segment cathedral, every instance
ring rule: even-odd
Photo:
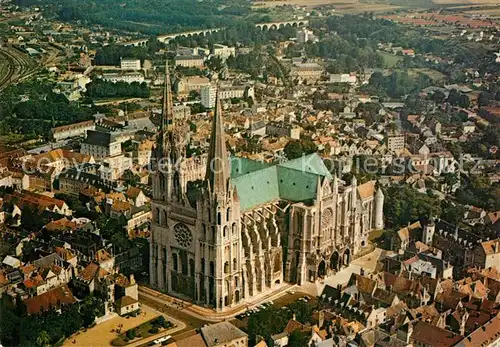
[[[221,104],[218,96],[212,124],[208,155],[187,159],[185,139],[189,130],[185,123],[174,119],[169,75],[167,66],[161,124],[153,161],[152,231],[150,241],[150,285],[178,297],[186,298],[200,305],[207,305],[219,311],[242,304],[256,296],[264,295],[279,289],[284,282],[302,284],[313,282],[337,271],[351,261],[367,243],[368,235],[371,230],[383,228],[383,193],[372,181],[358,186],[355,177],[349,185],[331,174],[319,156],[315,154],[277,164],[266,163],[232,156],[227,153]]]

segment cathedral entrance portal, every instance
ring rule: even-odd
[[[339,267],[339,253],[336,251],[334,251],[330,258],[330,269],[335,270],[333,271],[338,271]]]
[[[326,273],[326,264],[324,260],[323,260],[319,263],[318,270],[318,277],[323,278],[325,277]]]

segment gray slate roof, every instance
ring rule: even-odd
[[[202,327],[201,330],[202,334],[207,346],[214,346],[230,342],[236,339],[242,338],[248,336],[244,332],[237,328],[229,322],[222,322]]]
[[[106,132],[102,132],[98,131],[88,130],[87,133],[87,137],[84,141],[84,143],[92,145],[101,146],[109,146],[110,143],[114,142],[114,138],[112,134]]]

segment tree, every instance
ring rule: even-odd
[[[122,177],[126,184],[130,186],[136,186],[140,181],[140,176],[134,173],[130,170],[129,169],[125,171]]]
[[[294,330],[290,335],[288,341],[288,346],[291,347],[303,347],[308,345],[308,336],[304,333],[303,333],[299,330]]]
[[[49,345],[50,343],[50,338],[47,332],[48,331],[42,330],[36,340],[37,347],[38,346],[44,347]]]
[[[457,106],[459,102],[460,96],[461,95],[459,91],[455,89],[452,89],[449,93],[447,100],[451,105],[456,106]]]
[[[214,56],[207,60],[206,62],[206,66],[210,69],[214,71],[221,71],[223,66],[223,62],[221,58]]]
[[[488,106],[491,101],[491,96],[489,92],[484,92],[484,91],[479,94],[477,101],[479,107],[486,106]]]
[[[310,322],[312,315],[313,311],[313,307],[307,302],[301,301],[297,301],[293,303],[292,303],[288,306],[291,311],[295,314],[296,320],[304,324],[306,324]]]
[[[445,98],[445,93],[440,90],[435,90],[431,96],[431,100],[432,100],[437,104],[441,104]]]
[[[388,188],[384,191],[385,198],[384,201],[384,211],[387,227],[392,228],[398,228],[416,220],[423,218],[439,217],[442,213],[440,204],[437,198],[429,195],[420,193],[417,191],[406,185],[395,185]]]
[[[276,334],[283,331],[288,321],[291,317],[291,313],[289,311],[279,310],[273,306],[271,306],[255,314],[253,314],[249,317],[248,324],[249,344],[255,345],[256,337],[259,336],[265,337],[266,341],[270,341],[271,335]]]
[[[134,339],[136,336],[136,331],[134,327],[133,329],[129,329],[126,333],[126,337],[130,340]]]
[[[465,213],[465,207],[462,205],[453,203],[447,200],[442,200],[441,205],[442,213],[441,218],[450,223],[455,225],[459,223],[463,220]]]
[[[303,153],[302,151],[302,147],[299,141],[297,140],[292,140],[286,144],[284,148],[284,152],[287,158],[289,159],[293,159],[301,157]]]
[[[448,188],[448,192],[450,192],[453,187],[458,183],[459,183],[459,179],[457,174],[455,173],[446,173],[444,177],[444,182],[447,186]]]
[[[300,140],[292,140],[285,145],[284,150],[285,155],[289,159],[293,159],[301,157],[301,156],[317,152],[317,148],[316,144],[309,137],[305,137]]]

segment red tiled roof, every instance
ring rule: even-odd
[[[27,314],[35,314],[44,311],[48,310],[53,307],[58,307],[58,308],[62,305],[75,303],[76,301],[72,293],[68,287],[65,285],[60,287],[59,287],[40,295],[24,300],[27,310]]]
[[[46,230],[54,232],[56,231],[75,230],[77,229],[78,225],[76,222],[71,221],[66,218],[61,218],[61,219],[54,221],[52,221],[46,224],[45,227]]]
[[[418,321],[415,325],[413,329],[413,333],[410,338],[415,341],[421,342],[423,345],[435,347],[449,347],[453,346],[462,340],[462,336],[456,334],[452,332],[438,327],[423,321]]]
[[[500,331],[500,316],[497,315],[492,319],[481,327],[477,329],[468,336],[461,341],[460,346],[463,347],[474,347],[486,345],[490,345],[492,339],[498,339],[498,335]]]
[[[94,278],[96,274],[99,269],[99,265],[94,263],[90,263],[79,275],[78,277],[83,280],[89,282]]]
[[[301,323],[293,319],[289,320],[286,327],[285,326],[284,332],[288,333],[289,334],[296,330],[304,330],[305,326]]]

